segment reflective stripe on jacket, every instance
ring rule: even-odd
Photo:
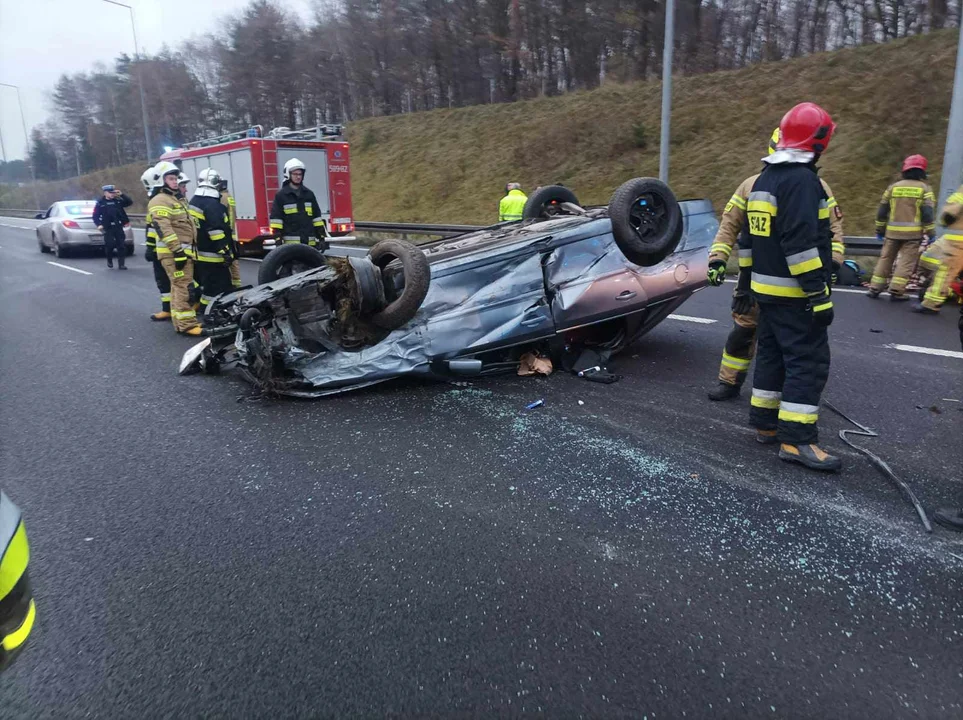
[[[296,189],[286,180],[275,196],[270,213],[270,226],[275,236],[294,236],[306,243],[312,239],[327,236],[325,221],[321,216],[321,211],[314,193],[303,185]]]
[[[197,232],[197,227],[188,212],[186,203],[175,196],[173,192],[163,187],[149,202],[148,209],[158,236],[157,243],[157,256],[175,254],[182,251],[189,256],[193,255]]]
[[[935,227],[935,196],[930,186],[924,181],[903,179],[889,186],[883,194],[877,213],[876,222],[876,231],[889,239],[898,240],[921,240],[924,234],[933,234]]]

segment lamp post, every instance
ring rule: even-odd
[[[666,0],[666,8],[663,55],[662,99],[661,116],[660,156],[659,165],[659,180],[668,184],[669,168],[670,133],[671,111],[672,77],[672,68],[674,37],[674,14],[675,4],[674,0]]]
[[[148,118],[144,90],[143,75],[143,71],[138,63],[138,81],[144,133],[147,159],[149,165],[151,162],[151,143],[148,124]],[[137,40],[133,9],[131,6],[116,0],[103,0],[104,2],[125,8],[129,10],[134,44],[135,56],[135,61],[139,59],[139,52]]]
[[[949,197],[959,186],[963,172],[963,123],[963,30],[959,34],[955,73],[944,153],[940,189],[938,199],[938,209],[944,205]]]
[[[30,153],[30,140],[27,131],[23,109],[18,86],[0,82],[0,86],[16,89],[18,104],[20,112],[23,131],[25,139],[26,159],[31,177],[31,187],[36,209],[40,210],[40,205],[36,188],[36,178],[32,159]]]

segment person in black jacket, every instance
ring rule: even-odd
[[[214,168],[206,168],[199,173],[198,189],[190,201],[189,212],[198,225],[195,265],[195,277],[201,288],[200,303],[203,311],[219,294],[233,291],[229,264],[233,261],[233,239],[229,208],[222,203],[218,185],[222,179]]]
[[[295,157],[285,163],[283,171],[284,181],[273,202],[270,214],[270,225],[278,243],[297,243],[306,244],[322,252],[328,248],[327,239],[328,235],[325,221],[320,215],[321,211],[314,193],[303,185],[305,165]]]
[[[105,252],[108,267],[113,268],[112,256],[115,250],[118,258],[119,269],[126,270],[125,259],[126,255],[125,238],[125,226],[130,223],[125,208],[132,206],[132,200],[125,194],[116,189],[114,185],[109,184],[102,187],[103,196],[97,200],[93,215],[93,221],[104,235]]]

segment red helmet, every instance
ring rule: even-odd
[[[918,169],[926,171],[928,164],[928,162],[924,155],[915,154],[905,158],[901,171],[905,172],[911,169]]]
[[[827,149],[836,127],[828,113],[822,107],[810,102],[805,102],[797,105],[784,115],[780,123],[780,140],[778,144],[778,150],[793,149],[809,152],[822,153]]]

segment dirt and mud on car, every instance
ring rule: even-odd
[[[204,320],[210,336],[184,354],[180,373],[237,371],[263,393],[301,397],[318,397],[359,388],[406,375],[460,379],[516,370],[521,355],[535,348],[554,357],[573,348],[593,348],[608,354],[620,351],[647,332],[706,284],[707,250],[718,226],[709,200],[677,201],[668,186],[652,178],[636,178],[618,187],[607,206],[582,207],[570,189],[560,186],[542,187],[529,198],[522,221],[504,223],[417,247],[400,240],[383,240],[367,251],[323,255],[304,245],[287,245],[269,253],[260,268],[258,286],[224,294],[208,305]]]

